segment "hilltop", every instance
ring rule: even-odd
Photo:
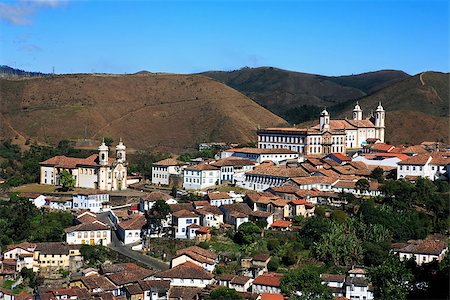
[[[231,88],[207,77],[194,75],[150,74],[120,75],[78,75],[62,75],[18,80],[0,79],[0,138],[19,136],[47,143],[55,143],[63,139],[80,139],[84,138],[99,140],[104,136],[112,136],[116,141],[122,136],[128,146],[138,149],[154,146],[166,147],[172,150],[195,146],[197,143],[206,141],[247,142],[256,138],[255,130],[259,127],[274,126],[286,124],[284,120],[263,108],[245,96]]]
[[[245,68],[229,72],[219,71],[213,71],[200,73],[224,83],[246,95],[261,105],[293,124],[315,119],[323,107],[332,107],[336,105],[361,98],[385,87],[409,77],[409,75],[401,71],[385,70],[355,75],[333,77],[289,71],[270,67],[261,67],[259,68]]]
[[[425,140],[430,141],[442,140],[449,143],[449,101],[450,97],[449,90],[450,74],[437,72],[424,72],[406,79],[380,90],[369,96],[360,99],[359,103],[365,112],[368,113],[377,106],[377,103],[381,101],[386,111],[386,126],[387,130],[386,134],[387,140],[393,143],[418,143]],[[351,111],[355,103],[347,103],[342,108],[341,116],[351,116]]]

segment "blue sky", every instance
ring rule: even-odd
[[[353,74],[382,69],[400,69],[412,74],[428,70],[449,72],[449,5],[447,0],[371,1],[367,0],[353,1],[166,1],[116,1],[18,0],[0,1],[0,63],[27,70],[50,72],[54,66],[56,73],[130,73],[142,70],[157,72],[193,73],[209,70],[231,70],[243,67],[271,66],[297,71],[327,75]]]

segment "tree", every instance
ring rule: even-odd
[[[241,300],[245,299],[234,289],[232,289],[225,287],[221,287],[212,291],[209,296],[205,297],[206,300]]]
[[[238,230],[234,237],[235,242],[242,245],[248,245],[253,243],[257,241],[260,237],[260,229],[258,226],[251,222],[245,222],[239,226]]]
[[[323,235],[330,231],[330,222],[326,219],[322,218],[315,216],[309,219],[299,233],[300,238],[303,239],[306,247],[311,246],[315,242],[319,241]]]
[[[376,180],[380,183],[382,183],[384,180],[384,172],[382,168],[378,167],[374,168],[376,169],[373,169],[370,175],[370,177]]]
[[[104,142],[106,146],[110,147],[113,143],[114,142],[113,138],[109,136],[105,136],[103,139]]]
[[[362,190],[360,191],[365,191],[369,190],[370,186],[370,183],[367,179],[363,178],[357,181],[355,185],[357,189]]]
[[[290,270],[283,277],[281,281],[281,291],[285,294],[289,295],[291,299],[306,300],[313,299],[332,300],[333,298],[332,294],[328,287],[322,284],[320,277],[319,272],[311,268],[305,268]]]
[[[276,272],[278,269],[280,264],[279,259],[277,256],[272,256],[268,264],[268,270],[272,272]]]
[[[117,258],[117,253],[101,245],[88,245],[86,244],[81,246],[80,251],[85,260],[89,266],[99,267],[101,264],[108,260],[116,260]]]
[[[375,298],[383,300],[394,299],[403,300],[407,298],[408,291],[410,290],[410,283],[413,278],[412,274],[406,267],[405,262],[401,262],[397,256],[390,255],[382,264],[369,269],[369,276],[375,288]]]
[[[170,195],[175,198],[177,197],[177,188],[174,184],[174,187],[173,185],[171,189],[171,193]]]
[[[60,182],[63,191],[68,191],[72,189],[75,186],[76,182],[72,175],[67,171],[65,170],[61,171],[60,174],[59,179],[60,177]]]
[[[162,224],[162,220],[165,220],[171,211],[171,209],[169,205],[163,200],[157,200],[154,204],[150,211],[146,215],[148,222],[150,226],[150,230],[152,233],[155,232],[159,235],[161,231]]]

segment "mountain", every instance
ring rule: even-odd
[[[118,75],[78,75],[62,75],[18,80],[0,79],[0,137],[20,136],[22,138],[31,138],[40,142],[55,143],[63,139],[84,139],[99,140],[104,136],[110,136],[117,141],[121,136],[127,145],[136,149],[140,149],[155,145],[180,150],[184,147],[194,147],[197,143],[208,141],[247,142],[256,138],[255,130],[259,127],[286,125],[286,121],[270,112],[232,88],[204,76],[192,75],[152,74]]]
[[[38,72],[31,72],[13,68],[5,65],[0,65],[0,77],[29,77],[42,76],[46,76],[49,74],[46,74]]]
[[[217,71],[200,73],[224,83],[246,95],[261,105],[290,122],[296,124],[316,118],[324,107],[331,107],[338,104],[356,100],[394,83],[409,77],[409,75],[401,71],[385,70],[355,75],[334,77],[288,71],[270,67],[262,67],[258,68],[245,68],[229,72]]]
[[[423,141],[432,141],[441,140],[449,143],[449,130],[450,126],[449,117],[449,101],[450,97],[449,90],[450,74],[429,71],[416,75],[391,85],[359,100],[361,106],[365,113],[370,113],[369,109],[375,109],[378,103],[381,102],[386,111],[386,139],[395,144],[408,142],[411,143],[419,143]],[[341,107],[342,112],[337,116],[350,116],[355,103],[345,103],[345,106]]]

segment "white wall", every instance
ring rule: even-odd
[[[111,230],[99,230],[97,231],[77,231],[66,233],[66,242],[69,244],[91,244],[91,240],[93,240],[94,244],[99,245],[109,245],[111,242]]]

